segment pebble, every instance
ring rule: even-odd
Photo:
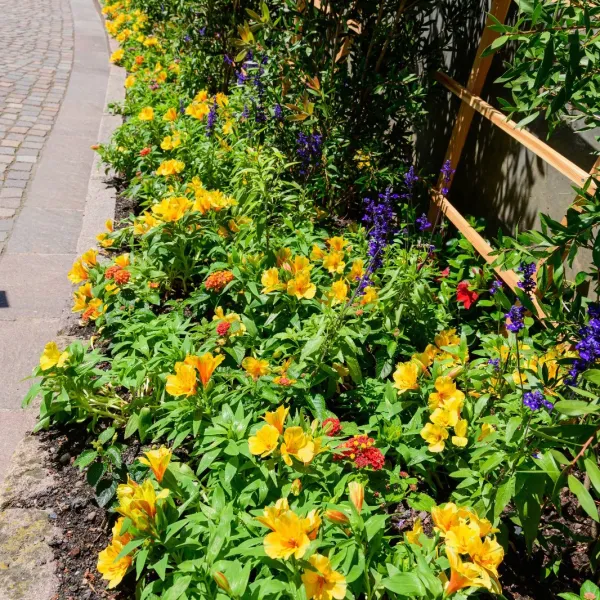
[[[95,520],[97,513],[94,511],[92,511],[85,516],[87,517],[85,517],[88,522],[91,522]]]
[[[60,456],[59,461],[61,465],[65,466],[69,464],[71,457],[69,453],[67,452]]]

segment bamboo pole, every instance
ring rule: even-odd
[[[466,88],[476,96],[480,96],[493,60],[493,55],[481,56],[484,50],[497,38],[499,34],[490,29],[489,25],[493,23],[492,16],[500,22],[504,22],[511,4],[511,0],[494,0],[479,44]],[[461,103],[449,142],[444,161],[449,161],[453,172],[457,169],[472,122],[475,111],[472,107],[465,103]],[[432,202],[429,214],[429,221],[436,222],[438,215],[437,203]],[[454,177],[454,173],[449,174],[449,179],[444,187],[450,188]],[[440,175],[437,185],[438,190],[442,189],[444,176]]]
[[[437,72],[436,77],[446,88],[467,104],[508,134],[556,169],[576,185],[581,187],[589,179],[589,174],[552,148],[547,144],[526,130],[518,127],[516,122],[509,119],[502,113],[480,98],[474,95],[444,73]],[[596,187],[593,183],[588,189],[589,194],[595,193]]]

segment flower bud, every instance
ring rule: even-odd
[[[349,523],[349,519],[347,515],[337,510],[330,509],[325,511],[324,516],[327,520],[340,525],[344,525]]]
[[[302,484],[300,480],[301,479],[296,479],[292,482],[291,489],[291,493],[297,497],[300,493],[302,488]]]
[[[226,592],[229,593],[231,590],[229,583],[227,579],[223,573],[219,571],[213,572],[213,578],[219,588],[220,588]]]
[[[358,512],[359,513],[361,512],[364,500],[364,486],[360,483],[354,481],[349,483],[348,487],[349,489],[349,496],[350,500],[353,504]]]
[[[459,365],[450,370],[446,375],[452,379],[454,379],[464,370],[463,366]]]

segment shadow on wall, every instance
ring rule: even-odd
[[[488,121],[476,114],[473,121],[450,194],[450,200],[463,214],[486,218],[488,233],[492,236],[501,228],[508,233],[538,226],[540,211],[560,220],[575,197],[571,182],[552,167]],[[489,10],[490,0],[469,0],[458,8],[445,3],[440,9],[429,36],[445,39],[444,61],[446,72],[463,86],[467,82],[485,22],[485,11]],[[432,96],[429,107],[430,118],[417,135],[417,165],[428,173],[437,173],[442,164],[460,103],[461,102],[440,86]],[[547,131],[542,118],[528,126],[529,130],[588,173],[595,161],[593,135],[582,135],[565,126],[547,141]],[[497,108],[500,95],[509,98],[508,91],[494,81],[504,72],[503,61],[510,59],[510,47],[504,53],[495,56],[482,97]],[[508,18],[509,22],[515,18],[514,8]]]

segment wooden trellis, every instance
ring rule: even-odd
[[[467,85],[464,87],[442,72],[436,73],[436,79],[462,101],[450,139],[445,157],[454,171],[458,166],[475,111],[479,113],[572,181],[576,186],[582,186],[593,172],[600,167],[600,158],[589,174],[526,130],[518,127],[516,123],[484,101],[480,96],[494,56],[482,57],[482,53],[499,35],[488,27],[493,20],[489,15],[485,27]],[[446,216],[474,247],[481,256],[490,264],[494,261],[493,249],[485,239],[472,227],[441,191],[442,187],[450,189],[453,178],[453,172],[447,181],[440,175],[436,189],[432,191],[429,218],[432,222],[442,214]],[[494,0],[490,13],[499,22],[504,23],[512,0]],[[516,290],[519,278],[514,271],[495,268],[496,272],[512,290]],[[545,318],[544,313],[536,302],[539,318]],[[588,193],[593,194],[597,188],[592,184],[588,189]]]

